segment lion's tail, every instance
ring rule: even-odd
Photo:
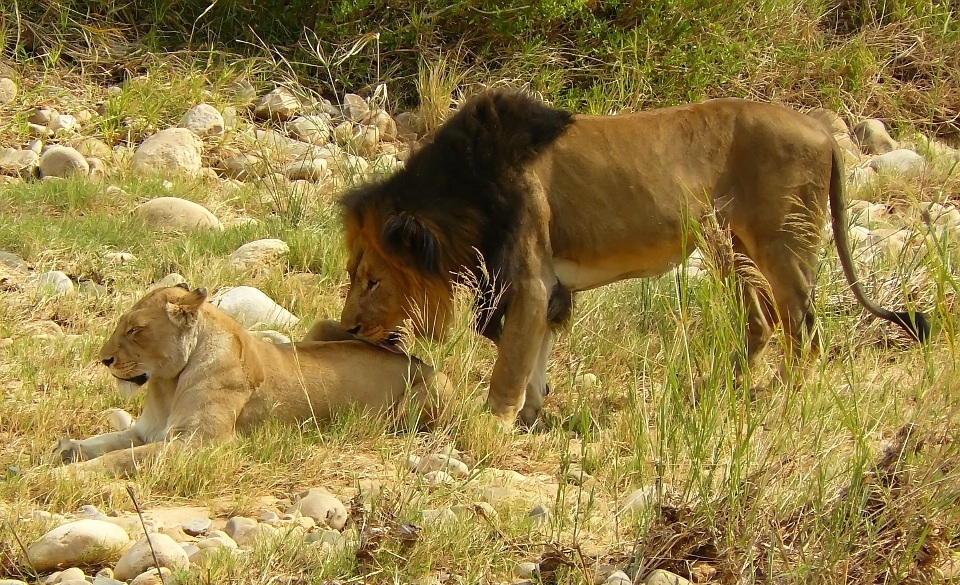
[[[899,325],[916,339],[922,342],[928,340],[930,333],[930,325],[927,315],[922,312],[895,312],[883,308],[866,296],[859,281],[853,261],[848,234],[848,217],[844,197],[843,156],[837,141],[832,141],[832,170],[829,196],[834,238],[844,274],[856,299],[868,311],[875,316]]]

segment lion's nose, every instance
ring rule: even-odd
[[[346,331],[354,335],[357,335],[362,327],[359,325],[356,326]]]
[[[105,358],[101,360],[104,365],[109,367],[114,361],[114,358],[110,357],[112,358]]]

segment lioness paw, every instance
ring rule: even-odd
[[[61,438],[57,444],[53,449],[54,457],[55,461],[66,464],[77,462],[82,460],[82,450],[79,441],[67,438]]]

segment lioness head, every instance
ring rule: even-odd
[[[126,396],[134,395],[151,377],[158,376],[169,378],[176,377],[185,366],[196,342],[196,327],[201,306],[207,298],[207,291],[201,287],[191,292],[185,284],[151,291],[121,317],[112,335],[100,350],[99,358],[117,380],[120,392]]]
[[[347,213],[344,218],[346,239],[350,258],[347,269],[351,281],[341,318],[342,327],[360,338],[393,351],[399,351],[400,329],[406,319],[411,319],[415,334],[438,338],[445,331],[451,304],[450,278],[444,278],[437,256],[440,245],[431,231],[410,216],[388,216],[372,211],[362,215]]]

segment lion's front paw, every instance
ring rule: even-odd
[[[83,460],[82,449],[79,441],[67,438],[61,438],[53,450],[55,460],[65,464],[77,462]]]

